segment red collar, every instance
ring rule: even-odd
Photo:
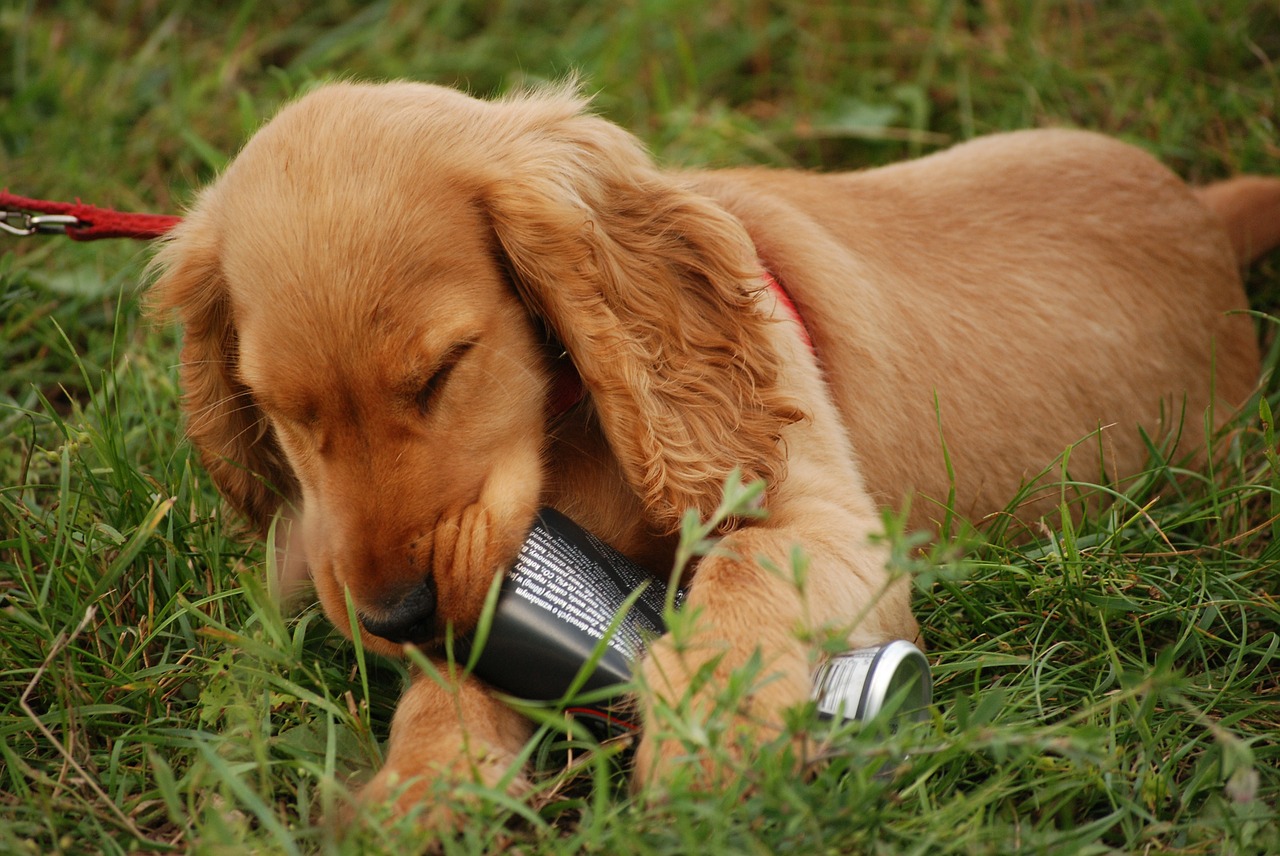
[[[585,387],[569,355],[561,348],[559,354],[553,358],[553,374],[548,402],[549,412],[553,419],[558,419],[584,400],[586,396]]]
[[[548,406],[552,419],[558,419],[586,399],[586,389],[571,359],[562,347],[556,346],[560,352],[554,358],[554,371]],[[795,322],[802,338],[808,348],[814,350],[812,338],[797,307],[786,290],[768,269],[763,270],[762,279],[788,317]]]
[[[799,330],[801,337],[810,351],[816,351],[808,328],[790,295],[767,268],[763,272],[763,278],[767,287],[773,292],[779,305],[795,323]]]

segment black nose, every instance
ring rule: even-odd
[[[415,588],[410,591],[397,603],[375,614],[360,612],[360,621],[367,632],[393,642],[421,644],[432,640],[435,636],[435,617],[437,605],[437,593],[434,577],[427,577]]]

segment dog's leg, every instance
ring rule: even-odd
[[[394,800],[396,813],[403,816],[419,810],[421,823],[427,828],[448,828],[453,822],[452,814],[442,805],[426,805],[434,782],[442,778],[455,782],[477,782],[493,788],[509,776],[506,791],[517,796],[529,788],[521,770],[511,770],[518,754],[531,734],[531,722],[492,697],[486,688],[472,677],[453,683],[421,675],[416,678],[398,704],[393,718],[385,765],[360,792],[359,800],[366,805]],[[446,664],[436,663],[441,675],[448,675]]]
[[[643,787],[658,787],[682,769],[692,770],[699,786],[716,787],[722,774],[712,759],[716,752],[691,749],[664,726],[659,710],[691,707],[694,718],[706,717],[733,682],[732,675],[760,657],[753,687],[731,704],[727,750],[736,758],[783,733],[785,711],[808,700],[818,645],[836,633],[854,648],[901,638],[915,640],[919,629],[909,610],[910,584],[906,578],[893,579],[886,570],[888,548],[871,540],[882,525],[869,499],[835,502],[812,496],[786,502],[765,523],[733,532],[699,565],[684,608],[689,623],[656,641],[644,663],[641,703],[647,729],[637,754],[636,780]],[[793,574],[793,550],[798,547],[805,556],[802,574]]]

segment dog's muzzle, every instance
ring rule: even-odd
[[[359,620],[365,631],[395,643],[425,644],[436,638],[437,591],[434,577],[428,576],[415,588],[410,591],[396,604],[375,614],[359,612]]]

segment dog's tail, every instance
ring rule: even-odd
[[[1219,215],[1225,223],[1230,241],[1240,265],[1245,266],[1280,245],[1280,179],[1255,176],[1241,176],[1197,188],[1196,193],[1204,204]]]

